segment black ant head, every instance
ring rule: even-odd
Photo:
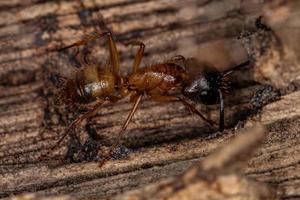
[[[194,79],[190,81],[190,83],[185,86],[183,90],[183,94],[188,98],[196,102],[202,102],[206,104],[214,104],[217,102],[218,98],[218,89],[220,88],[221,82],[221,76],[219,73],[209,72],[203,72],[205,73],[201,74]]]
[[[196,102],[202,102],[206,104],[215,104],[218,99],[218,90],[223,88],[223,83],[224,81],[222,73],[218,72],[212,65],[205,63],[195,62],[195,60],[187,59],[185,65],[190,77],[189,80],[184,87],[182,92],[184,96]]]

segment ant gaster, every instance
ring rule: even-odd
[[[100,106],[106,103],[114,103],[127,96],[130,96],[130,101],[133,102],[133,106],[118,135],[118,137],[101,163],[101,165],[110,158],[118,145],[122,136],[135,113],[143,97],[148,96],[151,100],[159,102],[180,102],[193,113],[198,115],[203,120],[213,127],[214,123],[207,119],[191,104],[184,99],[187,98],[196,102],[201,102],[205,104],[213,104],[219,101],[220,107],[220,115],[219,130],[223,132],[224,126],[224,106],[222,93],[228,89],[227,80],[227,75],[234,71],[219,72],[210,65],[201,63],[197,67],[189,66],[194,59],[186,59],[180,55],[176,56],[165,62],[140,69],[139,67],[144,53],[145,45],[139,41],[133,41],[125,43],[125,45],[132,45],[139,46],[138,52],[136,53],[131,74],[125,77],[120,74],[120,65],[119,54],[111,32],[107,31],[102,33],[96,31],[94,35],[89,35],[82,39],[59,50],[64,50],[73,47],[84,45],[89,42],[102,37],[107,37],[108,41],[111,69],[107,65],[104,69],[98,66],[86,66],[78,70],[73,78],[66,78],[63,88],[62,95],[62,100],[67,104],[77,104],[86,108],[88,111],[71,123],[66,130],[66,132],[59,140],[55,146],[59,145],[64,138],[78,124],[85,119],[93,116]],[[248,62],[239,65],[242,66],[247,65]]]

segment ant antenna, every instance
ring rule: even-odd
[[[250,64],[250,60],[248,60],[230,69],[223,72],[222,71],[223,76],[226,76],[232,73],[232,72],[244,67]]]

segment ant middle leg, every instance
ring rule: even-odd
[[[124,133],[132,119],[140,103],[143,96],[142,95],[138,95],[135,99],[135,101],[134,105],[131,110],[125,121],[122,126],[122,127],[117,136],[117,138],[111,147],[108,153],[105,155],[103,160],[99,163],[99,167],[102,167],[105,163],[106,162],[112,157],[112,155],[119,144]]]
[[[139,68],[141,61],[144,55],[145,45],[143,42],[137,41],[133,40],[135,41],[124,42],[123,44],[127,46],[130,45],[139,46],[139,49],[135,56],[133,67],[133,72],[132,72],[133,74],[137,72]]]

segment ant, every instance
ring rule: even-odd
[[[219,101],[220,107],[220,115],[219,130],[224,131],[224,109],[223,92],[227,92],[228,86],[227,76],[235,69],[250,63],[248,61],[230,70],[223,72],[218,72],[212,65],[198,62],[199,66],[189,66],[193,62],[193,58],[187,59],[180,55],[175,56],[166,62],[153,65],[149,67],[140,68],[140,64],[144,54],[145,47],[144,43],[137,41],[131,41],[123,44],[126,45],[133,45],[139,47],[134,60],[131,74],[125,77],[120,74],[120,63],[119,54],[112,33],[108,31],[102,32],[97,32],[91,35],[87,35],[85,38],[58,50],[60,51],[83,45],[102,37],[107,37],[110,57],[110,63],[103,68],[95,65],[87,65],[78,70],[72,78],[64,78],[65,82],[62,88],[62,100],[68,105],[79,105],[87,109],[85,113],[72,122],[67,128],[65,134],[60,138],[55,146],[58,146],[74,127],[84,120],[94,115],[101,106],[108,103],[112,104],[130,95],[130,102],[133,102],[133,106],[122,127],[118,134],[118,137],[103,160],[100,164],[101,167],[105,161],[110,159],[127,127],[132,119],[143,97],[147,96],[152,100],[158,102],[180,102],[191,111],[211,126],[215,124],[204,116],[192,105],[185,98],[195,102],[201,102],[205,104],[214,104]]]

